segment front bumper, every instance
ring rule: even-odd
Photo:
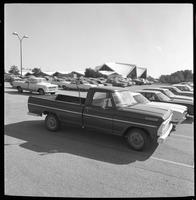
[[[173,125],[174,124],[170,123],[169,127],[165,133],[158,137],[157,141],[159,144],[164,142],[169,135],[173,127]]]

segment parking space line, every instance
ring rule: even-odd
[[[173,164],[182,166],[192,168],[194,168],[194,165],[190,165],[182,163],[177,162],[164,159],[158,158],[152,156],[149,158],[153,158],[152,159],[161,161]]]
[[[193,139],[193,137],[183,135],[173,134],[172,133],[173,136],[186,138],[189,139]]]

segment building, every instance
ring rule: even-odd
[[[114,73],[116,73],[120,75],[124,78],[133,78],[131,79],[137,78],[137,76],[136,65],[131,64],[119,63],[114,63],[110,62],[112,63],[104,63],[103,65],[97,66],[95,67],[95,71],[98,71],[103,74],[108,76]]]
[[[146,79],[147,77],[147,69],[146,68],[138,67],[136,68],[137,72],[137,78],[142,78]]]

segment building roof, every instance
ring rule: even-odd
[[[104,71],[113,72],[111,71],[115,72],[125,78],[126,77],[136,68],[136,65],[122,63],[118,63],[108,62],[104,64],[96,67],[95,68],[96,71]]]
[[[146,68],[138,67],[136,68],[137,72],[137,77],[140,78],[146,78],[147,74],[147,69]]]

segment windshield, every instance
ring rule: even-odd
[[[170,101],[170,98],[162,93],[160,92],[161,93],[157,93],[158,98],[162,101]]]
[[[134,95],[134,99],[139,103],[146,104],[144,103],[149,103],[150,101],[145,97],[141,94],[136,94],[138,95]]]
[[[117,107],[131,106],[137,104],[138,104],[136,100],[134,99],[132,94],[130,93],[132,92],[127,91],[124,91],[120,92],[116,92],[112,94],[114,101]]]
[[[174,97],[175,96],[170,90],[166,89],[167,90],[164,90],[166,95],[169,97]]]

